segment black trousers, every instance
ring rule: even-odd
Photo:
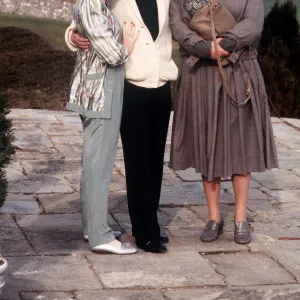
[[[153,89],[149,89],[136,86],[128,82],[125,82],[122,119],[121,126],[121,135],[123,146],[126,175],[127,193],[129,212],[132,224],[132,234],[140,244],[144,244],[150,241],[159,242],[160,228],[158,223],[157,212],[159,205],[163,172],[164,153],[171,109],[171,103],[170,82],[161,87]]]

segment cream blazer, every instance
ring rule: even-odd
[[[125,22],[134,22],[140,32],[133,52],[130,56],[125,65],[125,74],[127,80],[136,85],[148,88],[156,88],[163,85],[168,81],[176,80],[178,75],[178,69],[172,58],[172,37],[169,24],[169,10],[170,0],[157,0],[159,20],[159,34],[156,40],[154,42],[151,35],[144,23],[135,0],[111,0],[111,11],[121,24]],[[66,42],[69,48],[74,51],[78,49],[71,44],[70,37],[72,28],[75,27],[73,22],[66,32]]]

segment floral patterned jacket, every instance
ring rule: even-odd
[[[68,103],[67,108],[88,117],[110,118],[110,106],[108,102],[112,102],[112,91],[106,90],[110,88],[106,83],[108,68],[119,68],[123,73],[123,66],[119,66],[125,63],[129,55],[128,51],[121,43],[121,35],[122,31],[118,22],[108,8],[109,4],[105,5],[101,0],[78,0],[74,7],[74,13],[73,17],[76,25],[77,30],[91,42],[91,47],[87,52],[77,51],[77,57],[74,72],[72,77]],[[109,81],[113,80],[110,77]]]

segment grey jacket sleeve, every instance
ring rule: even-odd
[[[170,7],[170,26],[173,38],[175,40],[190,54],[198,57],[209,58],[211,50],[211,43],[204,40],[194,31],[190,29],[188,25],[184,21],[181,12],[181,6],[179,0],[171,0]]]
[[[233,39],[237,42],[236,49],[237,51],[245,48],[249,48],[259,41],[262,32],[264,20],[264,9],[263,0],[246,0],[247,2],[245,9],[244,16],[241,21],[236,24],[231,30],[228,30],[224,36],[228,36],[229,38]]]
[[[83,28],[85,34],[91,43],[97,54],[103,61],[110,65],[115,66],[123,63],[127,60],[129,56],[129,52],[117,39],[110,24],[113,23],[108,19],[113,17],[105,6],[99,1],[89,1],[89,3],[82,6],[80,11],[74,11],[74,19],[77,26],[76,18],[80,18]]]

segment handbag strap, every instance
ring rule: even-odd
[[[221,58],[219,52],[216,34],[215,25],[213,14],[212,4],[211,0],[209,0],[208,3],[210,14],[210,18],[211,26],[213,41],[216,53],[217,61],[221,77],[222,77],[223,85],[226,92],[230,99],[233,101],[238,105],[245,105],[249,100],[251,95],[250,94],[250,89],[251,85],[250,74],[251,63],[250,58],[250,48],[249,51],[249,64],[247,70],[248,74],[248,78],[246,84],[246,99],[244,102],[240,103],[233,97],[231,93],[228,85],[227,78],[225,71],[222,64]]]

